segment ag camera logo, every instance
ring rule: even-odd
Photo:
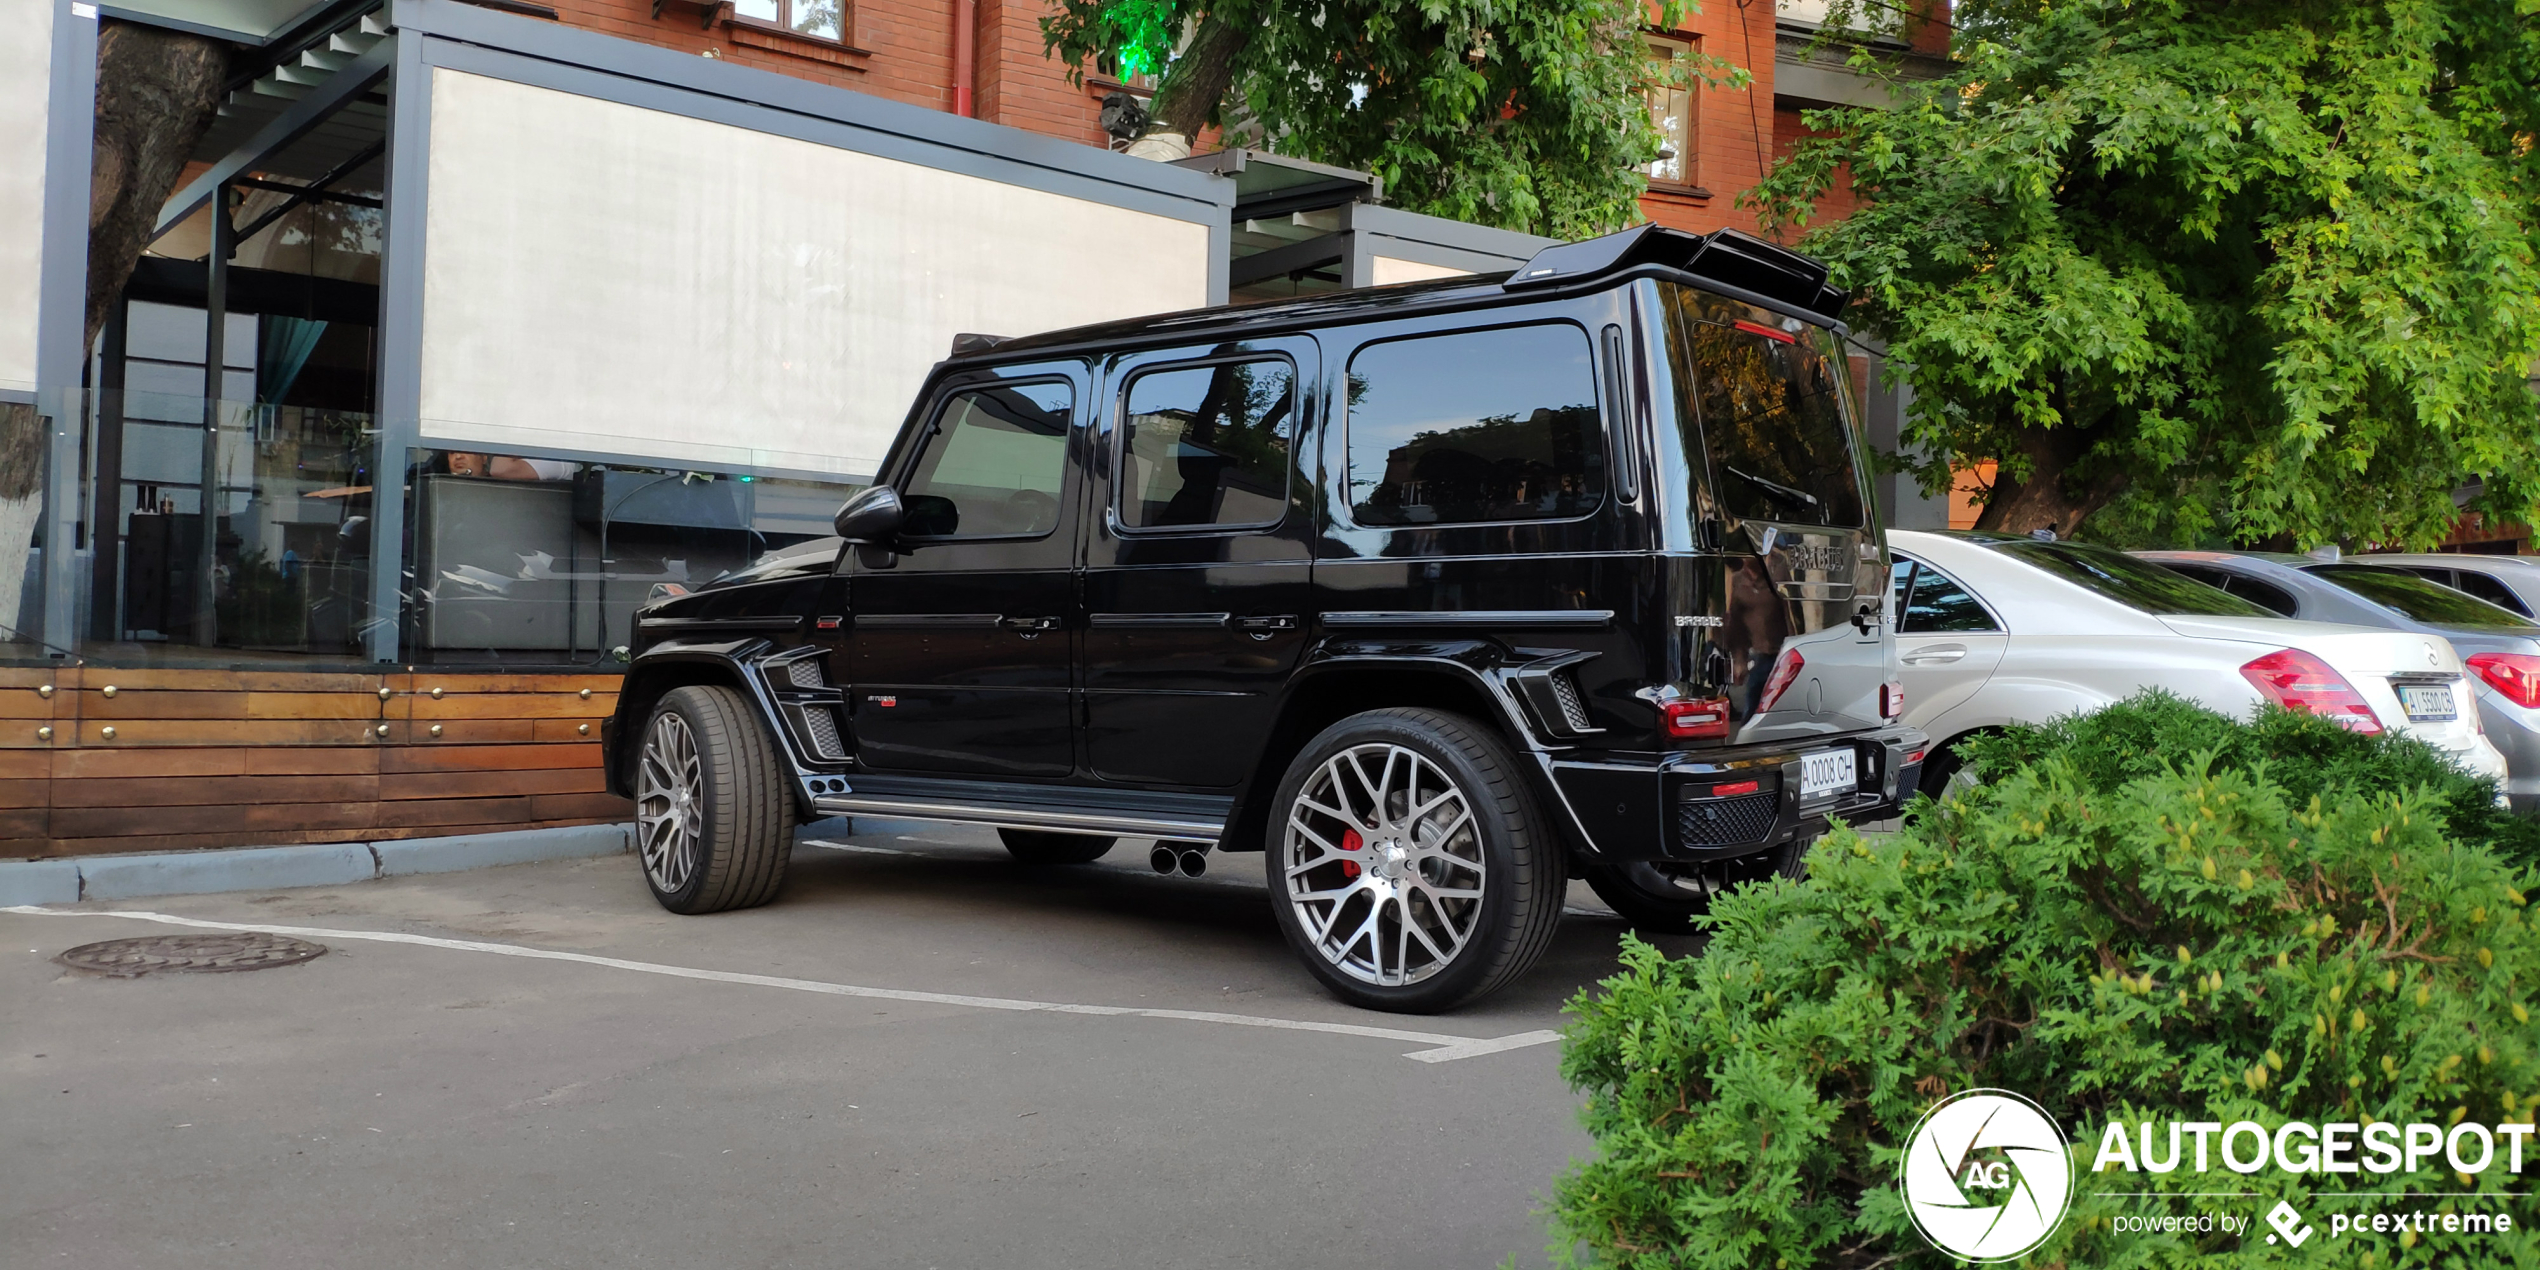
[[[1995,1262],[2015,1259],[2039,1245],[2056,1229],[2069,1207],[2072,1183],[2069,1142],[2053,1118],[2034,1102],[2005,1090],[1974,1089],[1948,1097],[1925,1114],[1908,1141],[1899,1176],[1900,1191],[1915,1225],[1936,1249],[1967,1262]]]

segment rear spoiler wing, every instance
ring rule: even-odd
[[[1504,281],[1507,290],[1571,284],[1645,264],[1656,264],[1684,271],[1700,281],[1731,287],[1794,306],[1832,321],[1839,317],[1849,295],[1829,285],[1826,265],[1805,256],[1732,228],[1701,235],[1649,224],[1625,231],[1543,249]]]

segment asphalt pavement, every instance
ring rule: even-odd
[[[1447,1016],[1361,1012],[1327,997],[1294,960],[1269,912],[1258,855],[1217,856],[1201,880],[1152,875],[1138,841],[1087,867],[1022,868],[978,829],[827,822],[804,830],[785,894],[768,908],[694,919],[660,911],[628,856],[298,890],[110,902],[0,918],[0,1262],[14,1267],[945,1267],[1478,1267],[1545,1263],[1541,1200],[1567,1161],[1592,1149],[1557,1071],[1561,1003],[1611,969],[1623,925],[1578,886],[1551,954],[1514,989]],[[73,944],[239,926],[301,934],[330,950],[305,964],[243,973],[102,977],[51,960]],[[112,914],[148,913],[211,924],[193,927]]]

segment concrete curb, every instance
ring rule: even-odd
[[[61,904],[95,900],[348,884],[388,877],[624,853],[634,849],[631,825],[609,824],[405,840],[0,862],[0,905]]]

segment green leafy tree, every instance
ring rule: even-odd
[[[1258,0],[1063,0],[1042,25],[1051,50],[1077,72],[1107,57],[1128,73],[1163,70],[1153,104],[1154,129],[1192,139],[1207,125],[1238,125],[1274,152],[1373,172],[1384,181],[1389,201],[1410,210],[1560,237],[1588,236],[1634,223],[1648,165],[1661,147],[1643,95],[1654,79],[1744,85],[1747,73],[1717,59],[1686,59],[1662,66],[1649,60],[1638,32],[1648,18],[1678,25],[1696,8],[1682,0],[1647,8],[1638,0],[1345,0],[1314,6],[1279,5]]]
[[[1848,171],[1862,209],[1803,238],[1857,296],[1853,322],[1886,340],[1916,392],[1906,438],[1926,489],[1944,488],[1953,462],[1990,458],[2001,465],[1979,525],[2070,532],[2106,508],[2107,524],[2178,540],[2431,542],[2453,522],[2455,487],[2481,480],[2480,510],[2526,518],[2540,499],[2540,421],[2527,382],[2540,341],[2533,136],[2540,119],[2540,31],[2524,6],[2482,0],[2254,0],[2222,5],[2175,0],[2082,0],[2066,4],[1969,4],[1958,13],[1956,73],[1902,92],[1900,109],[1812,111],[1817,131],[1754,194],[1769,223],[1805,227],[1814,199]]]

